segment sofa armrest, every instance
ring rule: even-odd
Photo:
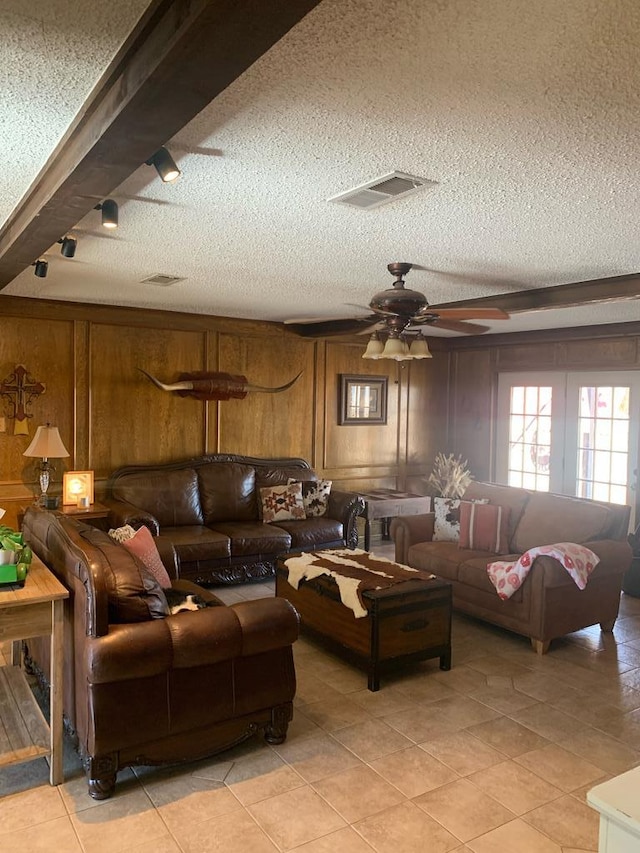
[[[129,524],[131,526],[137,529],[144,525],[148,527],[153,536],[158,536],[160,533],[160,525],[156,518],[151,514],[127,502],[108,499],[104,501],[109,510],[109,526],[115,528]]]
[[[180,574],[180,565],[178,556],[172,541],[165,537],[159,536],[153,538],[161,559],[171,579],[174,580],[178,578]]]
[[[242,655],[246,656],[263,652],[289,645],[297,640],[299,633],[299,616],[297,610],[285,598],[265,598],[235,604],[230,607],[238,617],[242,630]]]
[[[393,519],[390,525],[390,534],[395,544],[395,559],[397,563],[407,564],[409,548],[414,544],[432,540],[434,529],[435,514],[431,512],[412,516],[400,516]]]
[[[599,557],[600,561],[591,574],[591,578],[598,578],[619,576],[620,588],[622,583],[622,578],[631,563],[632,553],[630,546],[624,540],[597,540],[592,542],[582,543]],[[549,556],[538,556],[534,562],[537,572],[544,572],[544,577],[542,583],[545,588],[566,586],[572,588],[576,585],[571,577],[558,560]]]
[[[364,500],[356,493],[331,489],[327,510],[327,516],[331,518],[342,522],[344,539],[347,546],[353,549],[357,547],[358,541],[357,519],[364,511]]]
[[[108,636],[100,638],[87,638],[86,659],[88,681],[93,684],[106,683],[149,677],[175,669],[198,667],[291,645],[298,637],[298,614],[286,600],[274,598],[243,602],[232,607],[211,607],[139,623],[110,625]]]

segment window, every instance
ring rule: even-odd
[[[500,374],[498,391],[498,422],[496,436],[497,479],[510,485],[543,491],[551,491],[622,504],[634,504],[635,471],[637,464],[637,442],[640,401],[640,375],[635,372],[616,373],[576,373]]]

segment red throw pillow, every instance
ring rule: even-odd
[[[509,552],[508,534],[510,515],[510,508],[497,505],[475,503],[462,501],[460,508],[460,532],[459,547],[472,550],[479,550],[491,552],[497,554],[505,554]]]
[[[133,537],[121,543],[128,550],[137,556],[163,589],[171,588],[171,580],[161,559],[158,550],[151,533],[147,527],[142,526]]]

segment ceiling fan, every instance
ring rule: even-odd
[[[430,306],[423,294],[405,288],[403,278],[414,265],[407,263],[391,263],[387,269],[397,278],[392,287],[375,295],[366,310],[374,312],[367,317],[323,321],[284,321],[295,333],[307,337],[369,333],[380,331],[396,336],[408,332],[419,332],[421,327],[429,325],[465,334],[482,334],[488,327],[466,321],[470,319],[500,320],[507,319],[514,314],[640,299],[640,273],[636,273],[529,289]]]
[[[412,263],[397,262],[388,264],[387,269],[395,278],[392,287],[375,294],[367,307],[372,313],[366,317],[323,321],[285,321],[294,332],[302,336],[310,337],[351,334],[363,334],[378,331],[386,332],[393,338],[405,333],[418,332],[424,326],[433,326],[461,333],[475,335],[487,331],[488,327],[467,321],[472,319],[499,320],[508,319],[509,315],[499,307],[448,307],[430,306],[425,296],[420,292],[406,288],[404,278],[412,268]]]

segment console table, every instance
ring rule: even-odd
[[[0,767],[50,755],[50,781],[54,786],[63,782],[62,740],[63,736],[63,602],[70,594],[35,554],[23,588],[14,585],[0,587],[0,641],[12,641],[11,664],[0,668]],[[50,705],[50,716],[48,725],[41,711],[19,665],[21,641],[40,636],[51,636]]]
[[[372,520],[381,518],[385,519],[402,515],[415,515],[429,512],[431,508],[431,497],[416,494],[388,489],[380,489],[365,493],[359,493],[365,502],[365,510],[363,514],[365,521],[365,534],[364,551],[370,551],[371,525]]]

